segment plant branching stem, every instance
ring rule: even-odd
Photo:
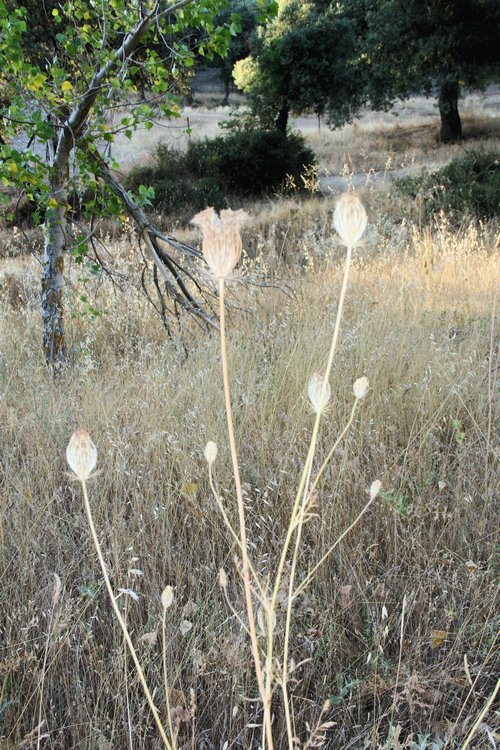
[[[317,474],[309,490],[309,497],[313,493],[317,486],[321,477],[331,460],[335,452],[352,425],[355,413],[359,400],[356,398],[352,408],[350,416],[346,424],[338,436],[328,454]]]
[[[95,527],[88,497],[85,480],[81,480],[83,494],[86,513],[92,537],[96,550],[106,586],[112,605],[121,628],[139,677],[148,703],[162,740],[167,750],[174,750],[166,734],[150,692],[138,657],[128,631],[128,629],[118,606],[111,584]]]
[[[305,589],[309,584],[318,570],[339,544],[350,532],[358,523],[366,512],[373,502],[373,497],[369,500],[351,524],[342,533],[335,541],[318,562],[311,570],[297,588],[293,595],[293,599],[297,598]]]
[[[242,573],[252,652],[258,686],[264,709],[264,735],[267,740],[269,750],[273,750],[273,742],[271,720],[271,693],[267,692],[264,683],[255,623],[255,618],[250,579],[245,513],[232,416],[226,341],[224,293],[224,281],[222,277],[219,281],[220,328],[221,356],[227,424],[238,508],[242,561]]]
[[[300,543],[302,526],[302,522],[299,513],[307,501],[313,462],[319,431],[319,427],[323,409],[319,409],[315,420],[308,453],[297,492],[284,545],[282,550],[270,605],[270,611],[268,633],[268,647],[266,663],[266,680],[270,679],[269,672],[272,666],[273,652],[273,631],[272,626],[276,603],[285,563],[293,534],[297,528],[296,542],[290,577],[286,619],[287,623],[285,633],[282,670],[282,686],[289,750],[294,750],[293,735],[287,684],[287,665],[290,631],[291,611],[294,588],[294,582],[296,562],[296,552]],[[352,253],[352,247],[347,247],[347,251],[342,285],[338,305],[333,335],[324,376],[322,391],[320,397],[320,404],[324,404],[328,382],[337,345],[344,302],[346,294]]]

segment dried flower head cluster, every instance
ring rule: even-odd
[[[366,230],[367,222],[367,215],[364,207],[357,195],[352,192],[347,192],[342,194],[337,202],[334,212],[333,222],[336,230],[345,245],[352,248],[357,244]]]
[[[69,466],[76,476],[82,481],[87,480],[95,468],[98,453],[97,449],[86,430],[82,429],[78,429],[73,434],[67,447],[66,454],[67,461]]]
[[[353,387],[353,393],[357,399],[363,399],[366,395],[368,391],[369,387],[369,382],[368,377],[364,376],[359,378],[354,382]]]
[[[174,598],[174,591],[172,586],[168,585],[164,589],[161,595],[161,602],[162,606],[165,611],[170,607],[173,602]]]
[[[190,222],[202,229],[202,252],[208,267],[216,279],[225,279],[231,274],[241,256],[242,244],[240,233],[241,224],[249,217],[245,211],[222,210],[219,217],[213,208],[207,208],[195,216]]]
[[[314,373],[309,382],[308,387],[308,395],[314,411],[316,413],[324,411],[325,408],[331,397],[331,388],[329,383],[324,381],[324,376],[320,373]],[[323,396],[323,388],[325,388]]]
[[[204,451],[204,455],[207,462],[211,466],[216,459],[217,455],[217,444],[212,441],[208,441],[205,447]]]

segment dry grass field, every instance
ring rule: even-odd
[[[217,441],[216,482],[230,519],[237,523],[234,487],[226,431],[218,337],[183,319],[170,339],[137,284],[121,292],[106,279],[86,281],[76,267],[68,270],[67,320],[70,364],[60,380],[54,381],[44,365],[40,346],[39,261],[18,253],[28,240],[4,229],[4,257],[0,263],[0,749],[40,748],[54,750],[153,750],[162,746],[106,593],[85,516],[80,485],[69,476],[63,453],[75,427],[86,426],[99,450],[97,474],[87,482],[90,502],[112,583],[162,718],[166,722],[162,669],[161,594],[166,585],[174,586],[174,601],[166,613],[166,643],[170,701],[180,750],[260,748],[262,723],[249,644],[237,618],[245,616],[243,593],[234,559],[237,550],[212,497],[203,451],[208,440]],[[391,198],[386,191],[367,188],[361,193],[370,220],[367,235],[355,254],[331,379],[332,403],[321,425],[315,464],[320,465],[350,415],[353,381],[367,375],[371,387],[316,490],[314,513],[305,525],[298,569],[299,583],[365,505],[371,481],[381,479],[382,491],[360,522],[341,542],[294,605],[289,654],[295,667],[288,678],[298,747],[307,748],[325,700],[331,701],[323,719],[332,723],[321,735],[324,748],[442,750],[462,747],[496,685],[499,671],[498,406],[498,240],[495,226],[470,223],[452,227],[444,216],[428,226],[419,225],[416,207]],[[324,368],[335,319],[345,252],[332,231],[333,197],[256,203],[242,240],[248,254],[231,289],[227,325],[234,414],[252,563],[264,582],[274,575],[314,421],[306,391],[311,374]],[[326,169],[341,170],[347,148],[356,169],[380,168],[391,155],[395,162],[425,162],[425,147],[416,148],[411,123],[389,151],[386,131],[376,127],[348,142],[338,134],[311,134]],[[500,741],[497,701],[482,719],[469,747],[494,749]],[[133,275],[136,241],[126,231],[109,239],[116,269]],[[278,690],[273,705],[275,749],[288,748]],[[243,283],[265,272],[285,282],[285,290]],[[93,321],[85,314],[84,293],[105,313]],[[278,609],[275,634],[278,651],[284,639],[284,613]],[[227,571],[227,602],[219,585],[219,568]],[[436,164],[449,158],[448,150],[433,146]],[[286,608],[287,566],[279,602]],[[183,239],[200,242],[193,229],[184,229]]]

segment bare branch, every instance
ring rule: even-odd
[[[210,315],[205,308],[209,307],[203,287],[203,280],[201,275],[199,280],[180,263],[172,258],[158,243],[158,238],[167,243],[174,249],[189,259],[199,257],[199,253],[192,247],[162,232],[151,222],[144,211],[111,172],[102,158],[98,155],[89,152],[91,157],[98,167],[98,174],[120,200],[138,228],[140,234],[144,240],[152,258],[162,275],[170,295],[182,308],[202,319],[211,326],[219,328],[215,318]],[[194,298],[183,277],[192,281],[203,295],[204,299],[202,303]]]

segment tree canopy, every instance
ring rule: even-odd
[[[357,54],[355,22],[346,16],[337,4],[324,7],[312,2],[301,2],[294,0],[284,6],[278,18],[268,28],[255,38],[251,56],[237,63],[234,69],[234,77],[238,86],[250,96],[254,103],[254,108],[268,125],[273,121],[279,129],[286,129],[289,111],[295,114],[310,113],[327,116],[333,125],[342,125],[353,117],[361,106],[363,91],[360,78],[361,70]]]
[[[500,76],[500,55],[498,41],[498,29],[500,25],[500,6],[496,0],[427,0],[423,3],[412,0],[402,3],[397,0],[344,0],[345,12],[356,21],[359,29],[360,50],[366,65],[367,92],[372,108],[387,107],[397,98],[406,98],[414,93],[437,94],[441,120],[441,138],[444,142],[461,138],[461,124],[458,112],[458,99],[461,86],[481,88],[490,81]]]
[[[344,0],[340,3],[329,0],[289,0],[281,3],[280,15],[254,41],[250,56],[234,65],[234,77],[237,85],[252,98],[256,112],[270,120],[274,119],[278,127],[286,127],[288,112],[326,114],[332,126],[341,125],[353,118],[364,104],[376,109],[387,109],[399,98],[406,98],[415,93],[437,94],[441,120],[441,140],[454,140],[461,137],[461,126],[458,108],[460,86],[481,87],[500,75],[498,32],[500,21],[500,6],[496,0],[428,0],[423,3],[416,0]]]

